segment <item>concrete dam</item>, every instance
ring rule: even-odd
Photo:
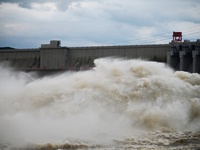
[[[41,48],[31,49],[22,49],[0,48],[0,63],[9,62],[10,66],[16,69],[28,71],[45,71],[49,70],[53,71],[70,70],[86,70],[90,69],[94,67],[94,59],[106,57],[113,57],[131,59],[138,58],[145,59],[151,61],[163,62],[167,64],[176,70],[181,70],[196,73],[200,73],[200,40],[193,42],[186,40],[184,42],[180,41],[174,40],[168,44],[146,45],[137,45],[115,46],[101,46],[79,47],[62,47],[60,41],[54,40],[47,44],[41,44]]]

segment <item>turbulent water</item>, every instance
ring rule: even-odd
[[[175,72],[162,63],[151,62],[142,60],[131,60],[106,58],[95,60],[95,67],[93,70],[74,72],[67,72],[57,75],[42,77],[38,77],[36,74],[30,73],[17,72],[1,64],[0,69],[0,149],[171,149],[196,149],[200,147],[200,75],[183,72]]]

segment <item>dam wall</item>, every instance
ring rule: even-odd
[[[165,44],[162,45],[139,45],[119,46],[106,46],[86,47],[70,47],[69,50],[69,57],[66,66],[78,68],[81,67],[91,67],[95,64],[93,64],[94,59],[106,57],[110,57],[125,58],[129,59],[138,58],[144,59],[157,61],[166,62],[166,55],[171,45]]]
[[[0,62],[9,63],[10,66],[17,69],[30,69],[39,68],[40,64],[40,50],[38,49],[6,49],[1,49],[0,52]]]
[[[19,69],[34,70],[34,69],[41,70],[73,70],[88,69],[94,67],[94,59],[106,57],[110,57],[125,58],[129,59],[138,58],[156,61],[165,62],[167,58],[166,55],[167,51],[171,48],[169,44],[153,45],[143,45],[109,46],[101,46],[79,47],[61,47],[60,41],[50,41],[50,44],[41,44],[41,47],[37,49],[0,49],[0,60],[1,62],[5,61],[9,62],[12,67]]]
[[[94,60],[98,58],[111,57],[123,58],[130,59],[134,59],[139,58],[148,60],[153,61],[162,62],[166,63],[175,70],[186,71],[194,73],[200,73],[200,39],[195,42],[191,42],[186,39],[184,42],[180,41],[173,41],[168,44],[146,45],[136,45],[114,46],[101,46],[79,47],[61,47],[60,41],[50,41],[50,44],[42,44],[40,48],[32,49],[8,49],[0,48],[0,63],[5,62],[9,62],[10,66],[17,69],[26,70],[38,70],[45,71],[51,70],[55,71],[62,70],[85,70],[90,69],[94,67]]]

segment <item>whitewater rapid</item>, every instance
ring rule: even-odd
[[[171,133],[175,132],[188,133],[186,132],[197,133],[200,131],[200,75],[198,74],[178,71],[176,72],[163,63],[153,62],[136,59],[133,60],[106,58],[95,60],[95,67],[93,70],[73,72],[67,72],[55,75],[43,77],[38,77],[33,73],[17,72],[1,64],[0,69],[0,145],[18,147],[30,144],[47,144],[45,143],[60,144],[70,142],[75,142],[103,145],[109,144],[115,141],[122,141],[129,138],[137,139],[148,133],[157,132],[165,133],[166,132]]]

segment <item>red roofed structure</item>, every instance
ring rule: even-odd
[[[172,38],[173,36],[173,41],[182,42],[182,32],[173,32]]]

